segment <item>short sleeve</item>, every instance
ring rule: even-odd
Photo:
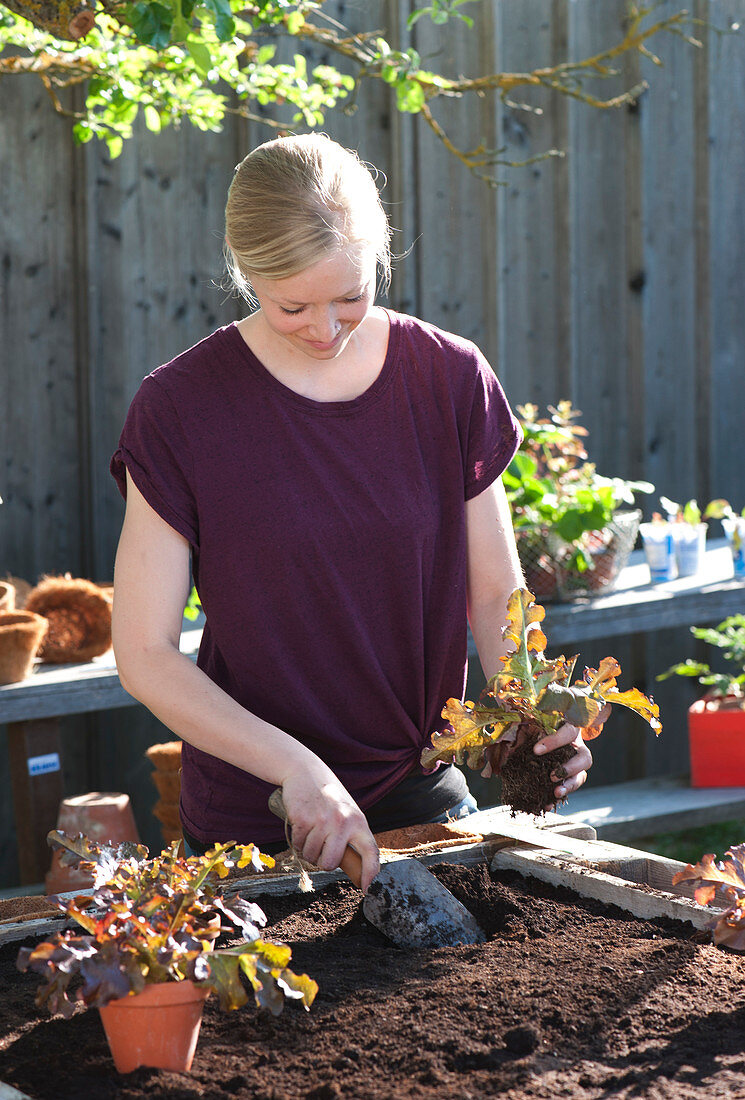
[[[491,485],[505,470],[514,456],[522,440],[522,429],[510,407],[501,385],[489,364],[479,352],[477,363],[477,373],[469,419],[465,467],[465,500],[472,499]]]
[[[117,449],[111,460],[110,470],[126,500],[126,470],[130,473],[133,481],[148,503],[162,519],[187,539],[194,549],[199,545],[198,517],[193,484],[193,465],[192,449],[173,402],[153,374],[144,379],[130,406]]]

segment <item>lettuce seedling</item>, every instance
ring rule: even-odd
[[[738,844],[725,852],[729,859],[717,863],[713,854],[707,854],[695,865],[689,864],[672,878],[673,885],[685,882],[696,882],[701,883],[694,892],[695,900],[702,905],[708,905],[719,895],[728,903],[724,912],[714,918],[709,926],[713,933],[713,942],[718,945],[723,945],[738,951],[745,951],[745,869],[743,865],[745,858],[745,844]]]
[[[457,762],[480,770],[486,762],[487,749],[500,741],[514,741],[521,725],[537,727],[541,737],[551,733],[565,722],[581,728],[584,740],[592,740],[601,733],[612,704],[623,705],[643,717],[657,735],[661,729],[658,705],[636,688],[621,692],[616,685],[621,667],[613,656],[604,658],[597,669],[586,668],[582,678],[570,684],[577,657],[546,659],[547,639],[539,625],[545,617],[544,607],[534,603],[534,594],[523,588],[514,590],[508,601],[503,639],[514,644],[514,650],[501,657],[503,667],[488,682],[477,703],[449,698],[442,712],[449,725],[443,730],[432,734],[430,747],[424,749],[420,760],[425,769],[432,769],[437,762]]]
[[[318,990],[317,984],[306,975],[295,975],[289,968],[291,948],[264,940],[260,931],[267,919],[260,907],[237,896],[227,900],[218,884],[233,869],[249,866],[258,871],[275,863],[252,845],[218,844],[202,856],[183,858],[178,856],[178,841],[151,860],[144,845],[101,846],[83,836],[72,838],[53,830],[48,837],[51,847],[63,849],[62,864],[79,866],[94,873],[94,888],[71,899],[55,895],[49,899],[82,928],[84,934],[68,929],[33,947],[20,948],[17,962],[19,970],[39,973],[43,980],[36,997],[36,1005],[69,1018],[76,1003],[99,1008],[118,998],[141,992],[148,984],[190,980],[215,992],[223,1009],[238,1009],[249,999],[240,975],[247,979],[257,1005],[278,1016],[286,998],[299,1000],[308,1010]],[[222,930],[242,934],[245,943],[213,951],[213,942]]]

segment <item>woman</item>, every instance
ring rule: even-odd
[[[423,774],[418,761],[448,697],[463,694],[469,620],[486,676],[497,670],[507,596],[522,580],[500,475],[515,453],[520,430],[494,374],[469,342],[374,304],[377,275],[390,273],[389,227],[373,178],[356,156],[322,135],[272,140],[254,150],[237,168],[225,208],[228,266],[239,292],[260,307],[243,320],[219,330],[146,378],[132,404],[111,468],[128,502],[115,569],[114,645],[122,684],[183,740],[181,814],[188,852],[227,840],[282,846],[283,826],[266,808],[270,791],[281,786],[296,848],[311,864],[333,870],[350,843],[362,857],[364,889],[380,866],[373,831],[469,812],[475,805],[457,768]],[[197,666],[178,652],[183,610],[192,569],[207,620]],[[580,787],[591,759],[576,729],[567,725],[538,745],[539,752],[576,740],[579,752],[568,765],[556,797]]]

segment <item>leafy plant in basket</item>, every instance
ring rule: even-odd
[[[203,1000],[214,991],[223,1009],[237,1009],[249,1001],[244,981],[252,990],[256,1004],[278,1016],[286,999],[298,1000],[307,1010],[313,1002],[318,985],[306,975],[295,975],[289,968],[291,948],[263,940],[260,930],[267,921],[260,907],[237,896],[227,900],[218,884],[235,868],[251,867],[258,871],[275,863],[253,845],[218,844],[203,856],[180,858],[177,842],[153,859],[142,845],[125,844],[115,848],[53,830],[48,839],[53,848],[63,848],[62,861],[93,871],[94,885],[90,892],[67,899],[56,894],[51,900],[84,931],[66,930],[32,948],[20,948],[17,964],[21,971],[31,970],[43,976],[35,1003],[69,1018],[76,1004],[99,1008],[117,1069],[124,1073],[140,1064],[188,1070],[196,1043]],[[148,1007],[157,995],[185,997],[197,1024],[188,1042],[173,1040],[180,1053],[175,1065],[169,1045],[165,1062],[143,1047],[147,1037],[159,1039],[165,1026],[152,1020],[148,1011],[136,1013],[121,1010]],[[119,1041],[114,1033],[115,1026],[124,1019],[141,1018],[145,1035]],[[222,930],[242,935],[245,942],[215,951],[213,943]]]
[[[539,758],[531,751],[537,741],[566,722],[581,728],[585,741],[600,735],[613,703],[628,707],[646,720],[657,735],[661,729],[658,706],[636,688],[621,692],[616,685],[621,668],[613,656],[602,659],[597,670],[586,668],[582,679],[570,683],[577,657],[548,659],[543,655],[548,641],[539,626],[546,614],[543,607],[534,603],[534,595],[525,589],[516,589],[509,598],[503,637],[516,648],[501,658],[503,668],[489,680],[477,703],[449,698],[441,714],[449,722],[446,730],[432,734],[431,746],[423,751],[420,763],[429,770],[439,761],[461,763],[480,770],[488,762],[488,749],[500,743],[517,743],[501,771],[503,801],[515,810],[541,814],[555,799],[551,771],[576,753],[570,745]]]
[[[661,681],[673,675],[695,678],[707,689],[703,697],[693,702],[688,712],[689,749],[691,769],[691,782],[694,787],[737,786],[745,784],[745,615],[738,614],[729,617],[714,627],[690,627],[693,636],[720,650],[723,657],[733,667],[728,671],[715,671],[707,664],[689,658],[672,666],[656,678]]]
[[[550,599],[602,589],[613,583],[633,547],[641,515],[634,507],[635,493],[654,491],[651,483],[603,477],[589,460],[583,443],[588,431],[575,421],[581,413],[564,400],[556,407],[548,406],[549,418],[541,418],[536,405],[517,406],[523,433],[523,443],[502,478],[511,508],[517,543],[528,587],[539,598]]]

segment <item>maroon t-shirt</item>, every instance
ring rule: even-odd
[[[131,405],[111,470],[124,494],[125,466],[150,506],[191,544],[193,574],[207,619],[197,663],[211,679],[248,710],[297,737],[331,767],[364,811],[415,768],[447,698],[463,696],[467,657],[465,501],[487,488],[506,468],[520,440],[520,428],[489,365],[474,345],[415,319],[391,312],[388,351],[379,377],[361,396],[349,401],[319,402],[290,391],[261,365],[233,324],[221,329],[145,378]],[[268,843],[282,839],[282,825],[266,808],[270,785],[184,742],[180,809],[185,828],[196,840]]]

